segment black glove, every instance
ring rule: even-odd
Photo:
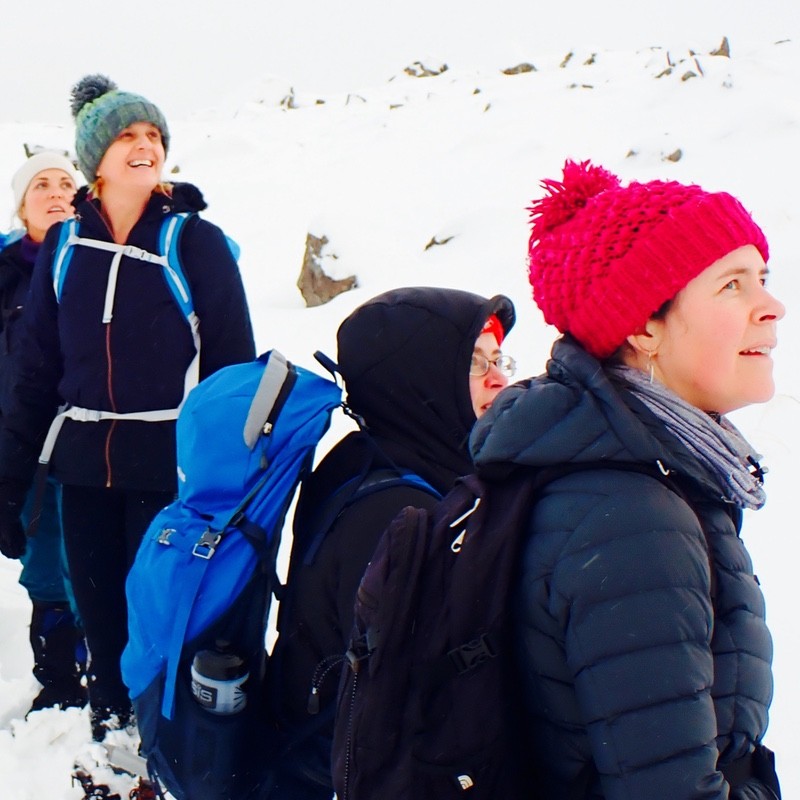
[[[731,800],[781,800],[781,791],[775,768],[775,757],[773,751],[761,744],[756,744],[751,757],[752,776],[743,784],[731,786],[730,796]]]
[[[778,800],[779,796],[761,781],[757,778],[751,778],[745,783],[731,789],[730,796],[731,800]]]
[[[26,490],[26,485],[18,481],[5,480],[0,482],[0,552],[8,558],[19,559],[25,553],[27,542],[20,517],[25,500]]]

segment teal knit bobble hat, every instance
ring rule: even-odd
[[[169,145],[169,130],[165,119],[159,108],[140,95],[119,90],[117,85],[106,76],[98,74],[84,76],[71,90],[71,110],[76,122],[76,152],[80,169],[90,183],[96,179],[97,169],[108,147],[125,128],[137,122],[150,122],[160,130],[165,153]]]

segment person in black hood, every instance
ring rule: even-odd
[[[561,331],[544,374],[509,387],[472,431],[471,448],[478,474],[498,481],[511,470],[556,475],[537,495],[524,529],[513,608],[513,641],[520,677],[514,684],[529,742],[525,777],[544,797],[580,800],[774,800],[781,796],[772,753],[763,745],[772,693],[772,646],[763,597],[740,533],[743,511],[764,505],[763,471],[752,448],[725,415],[738,408],[771,399],[774,391],[771,356],[784,306],[766,289],[768,248],[763,232],[734,196],[672,181],[622,184],[617,177],[595,164],[569,162],[561,180],[544,181],[545,195],[533,204],[529,257],[534,296],[546,319]]]
[[[303,484],[294,521],[294,539],[288,581],[288,594],[281,603],[278,639],[271,658],[273,695],[281,701],[274,713],[282,722],[278,743],[284,748],[271,797],[298,800],[330,798],[333,790],[329,766],[338,668],[351,629],[356,588],[383,531],[400,510],[407,505],[429,508],[463,475],[473,470],[466,443],[473,425],[514,373],[514,361],[499,349],[515,321],[513,303],[503,295],[488,299],[463,291],[434,288],[403,288],[379,295],[356,309],[338,329],[338,363],[347,389],[347,405],[363,427],[338,443]],[[309,714],[309,695],[320,709]]]
[[[174,421],[185,394],[198,381],[222,367],[254,358],[254,341],[243,286],[236,262],[222,231],[196,214],[206,206],[199,190],[188,184],[166,184],[161,179],[170,135],[161,110],[141,96],[119,90],[106,77],[94,75],[82,79],[72,91],[78,162],[89,183],[73,199],[78,234],[67,239],[71,221],[55,224],[48,231],[37,258],[22,327],[14,382],[0,432],[0,540],[6,553],[18,552],[25,542],[19,514],[41,450],[43,462],[51,449],[53,475],[63,483],[62,521],[69,568],[91,655],[87,671],[93,737],[102,741],[109,728],[126,726],[133,712],[118,662],[127,639],[126,577],[143,534],[155,513],[173,499],[177,486]],[[166,223],[175,223],[186,220],[175,243],[188,288],[174,280],[175,269],[156,260]],[[193,313],[177,297],[191,295]],[[68,408],[56,414],[62,401]]]

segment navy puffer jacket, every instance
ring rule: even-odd
[[[121,260],[111,323],[101,321],[112,253],[86,247],[75,247],[59,303],[53,288],[52,262],[62,224],[52,225],[38,254],[22,326],[15,384],[0,437],[0,478],[29,481],[46,431],[60,402],[94,410],[129,412],[176,408],[183,396],[185,372],[195,353],[190,328],[169,291],[160,266],[125,257]],[[65,421],[52,458],[53,473],[65,484],[170,492],[176,488],[174,422],[117,421],[85,422]],[[195,215],[185,225],[180,243],[181,261],[191,288],[201,334],[200,379],[229,364],[252,360],[255,343],[239,270],[221,229]],[[171,197],[154,192],[126,243],[156,253],[162,220],[172,212],[204,210],[205,203],[198,189],[188,184],[176,184]],[[89,198],[84,187],[74,199],[81,236],[113,241],[96,201]]]
[[[749,753],[764,735],[772,693],[771,638],[765,623],[764,601],[739,532],[742,514],[722,496],[704,469],[624,387],[612,384],[598,361],[566,337],[555,344],[546,375],[507,388],[476,426],[470,443],[478,471],[489,475],[511,463],[538,466],[607,462],[620,467],[573,472],[546,486],[532,510],[516,599],[516,630],[531,743],[546,797],[618,800],[724,800],[730,789],[718,768]],[[632,462],[669,471],[682,488],[680,495],[655,477],[624,468]],[[767,788],[757,781],[729,797],[774,798]]]

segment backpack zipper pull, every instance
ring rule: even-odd
[[[312,715],[318,714],[320,705],[319,696],[319,690],[317,686],[312,686],[311,692],[308,698],[307,709],[308,713]]]
[[[336,667],[342,664],[346,659],[345,655],[338,654],[334,656],[328,656],[318,663],[312,678],[311,690],[308,697],[307,704],[307,710],[310,715],[316,715],[320,709],[320,703],[319,690],[322,684],[330,672]]]
[[[465,522],[477,509],[481,501],[481,497],[476,497],[475,501],[469,509],[451,523],[449,527],[454,530],[461,524]],[[458,536],[452,541],[450,548],[452,552],[457,553],[461,551],[466,534],[466,523],[464,528]]]

